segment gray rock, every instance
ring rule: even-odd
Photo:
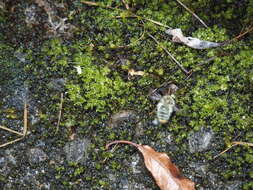
[[[119,124],[124,122],[125,121],[129,122],[133,121],[137,121],[137,116],[135,112],[131,110],[124,110],[120,111],[112,115],[109,122],[109,126],[113,128],[118,126]]]
[[[200,152],[207,150],[210,148],[211,142],[214,136],[214,134],[211,128],[202,127],[200,130],[201,131],[190,133],[188,138],[189,148],[191,153]]]
[[[0,168],[4,167],[6,162],[6,161],[5,157],[0,157]]]
[[[48,159],[48,157],[44,151],[38,148],[33,148],[31,149],[27,152],[28,160],[30,164],[36,164],[40,162],[42,162]]]
[[[17,163],[16,158],[12,155],[16,152],[12,149],[8,149],[4,152],[6,153],[6,158],[10,164],[11,163],[12,165],[16,165]]]
[[[190,163],[189,166],[195,170],[196,174],[197,174],[202,177],[205,176],[209,175],[208,174],[209,169],[208,171],[208,165],[203,163]]]
[[[140,155],[136,154],[133,156],[132,157],[131,165],[130,166],[133,173],[134,174],[140,174],[141,172],[141,168],[142,170],[140,163]]]
[[[235,181],[225,182],[225,183],[221,181],[218,175],[217,174],[209,173],[208,178],[208,180],[210,184],[211,190],[241,190],[242,188],[242,184],[244,184],[240,181]]]
[[[123,190],[129,190],[129,182],[127,178],[125,177],[126,178],[122,178],[120,182],[120,188]]]
[[[82,163],[86,160],[87,156],[87,151],[89,147],[90,141],[86,139],[77,139],[73,141],[68,143],[64,146],[64,151],[66,155],[67,161],[70,162]]]
[[[115,181],[117,180],[115,175],[111,173],[108,174],[108,179],[113,182],[117,182]]]

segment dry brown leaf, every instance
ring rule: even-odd
[[[107,150],[112,144],[116,144],[120,143],[129,144],[135,146],[142,154],[143,155],[145,164],[147,168],[150,172],[154,178],[157,184],[160,188],[162,190],[195,190],[195,183],[190,180],[186,178],[181,175],[179,170],[176,166],[176,165],[172,163],[168,155],[164,153],[160,153],[155,151],[154,149],[147,145],[140,145],[129,141],[125,141],[121,140],[123,141],[114,141],[106,145]]]

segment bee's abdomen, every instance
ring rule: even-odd
[[[166,123],[170,118],[172,114],[174,109],[175,103],[174,99],[170,96],[164,96],[159,102],[157,105],[157,117],[160,123]]]

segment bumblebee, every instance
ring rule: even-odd
[[[166,95],[162,97],[157,105],[157,117],[159,122],[163,124],[168,122],[172,114],[175,110],[176,109],[175,100],[175,96],[173,95]]]

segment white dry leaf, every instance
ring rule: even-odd
[[[169,29],[165,31],[165,33],[173,36],[172,39],[173,42],[182,43],[192,48],[197,49],[205,49],[209,48],[218,47],[224,44],[220,43],[219,43],[207,41],[201,40],[197,38],[189,37],[185,37],[182,32],[180,28],[176,28],[178,29]]]
[[[135,75],[139,76],[143,76],[145,74],[144,71],[135,71],[134,69],[130,69],[128,72],[129,75],[131,76],[135,76]]]
[[[73,66],[75,67],[78,74],[82,74],[82,70],[80,66]]]

